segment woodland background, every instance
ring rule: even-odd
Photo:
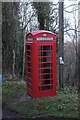
[[[25,60],[25,35],[29,32],[40,29],[52,31],[52,32],[56,33],[57,37],[57,41],[56,44],[57,50],[56,52],[57,56],[56,61],[57,59],[57,85],[58,83],[58,78],[59,80],[58,71],[58,66],[59,68],[58,61],[58,55],[59,47],[58,49],[59,43],[59,3],[56,4],[48,2],[49,3],[45,2],[27,2],[29,3],[23,2],[3,2],[2,5],[2,64],[3,80],[8,79],[13,79],[17,81],[20,81],[25,80],[25,73],[26,69]],[[72,7],[73,10],[71,12],[64,6],[64,34],[68,39],[65,41],[64,39],[64,79],[63,84],[69,86],[77,88],[79,75],[80,67],[79,68],[80,64],[80,50],[78,38],[78,27],[77,20],[75,16],[77,11],[78,5],[74,4],[71,5],[67,7]],[[69,12],[74,15],[73,16],[74,22],[72,27],[71,25],[71,21],[68,20],[70,19],[65,17]]]
[[[59,49],[59,42],[60,44],[59,37],[59,2],[55,4],[54,2],[2,2],[2,16],[0,14],[0,20],[2,24],[2,42],[0,46],[0,50],[3,49],[2,50],[2,55],[0,51],[0,63],[2,62],[2,66],[0,65],[0,74],[2,73],[3,80],[2,81],[2,88],[0,83],[0,91],[2,91],[2,98],[0,95],[0,100],[2,100],[2,106],[0,103],[1,109],[3,106],[3,113],[2,117],[5,118],[10,117],[11,119],[13,115],[14,119],[18,113],[18,117],[22,116],[26,118],[27,117],[39,117],[43,116],[47,117],[52,116],[64,117],[76,117],[74,118],[80,117],[80,102],[79,98],[80,94],[77,93],[80,89],[80,17],[78,17],[78,15],[80,16],[80,2],[79,5],[74,1],[71,2],[73,3],[66,7],[64,4],[64,55],[63,76],[63,89],[57,89],[60,87],[59,84],[59,51],[61,51],[61,49]],[[26,76],[25,49],[25,38],[26,34],[35,30],[39,30],[40,29],[47,30],[55,33],[57,37],[56,42],[56,53],[57,75],[57,85],[56,96],[51,96],[39,98],[37,99],[33,98],[33,99],[29,96],[28,95],[26,91]],[[0,13],[1,11],[1,6],[0,8]],[[1,40],[1,35],[0,38]]]

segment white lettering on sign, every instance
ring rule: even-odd
[[[40,37],[38,38],[36,39],[38,40],[53,40],[53,37]]]
[[[31,38],[27,38],[27,40],[34,40]]]

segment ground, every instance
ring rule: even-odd
[[[72,118],[79,119],[78,103],[79,105],[80,103],[78,101],[78,95],[76,90],[71,90],[70,88],[64,87],[66,88],[62,91],[57,91],[57,95],[52,97],[48,96],[50,97],[35,98],[31,98],[31,97],[27,95],[26,90],[26,86],[25,82],[8,81],[4,81],[2,85],[3,87],[3,118],[16,117],[33,118],[39,118],[43,117],[47,118],[52,119],[51,115],[52,116],[54,116],[53,118],[57,118],[54,120],[57,120],[58,117],[62,118],[63,117],[68,118],[66,117]]]

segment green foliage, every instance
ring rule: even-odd
[[[3,103],[10,100],[10,101],[14,98],[16,98],[21,94],[25,92],[26,87],[24,83],[25,82],[17,82],[13,80],[14,81],[4,80],[2,84],[2,93],[3,91],[2,97]]]
[[[20,95],[25,93],[26,91],[26,86],[25,82],[19,83],[21,82],[8,81],[4,81],[3,84],[3,102],[9,102],[10,103],[6,106],[7,108],[17,112],[22,115],[29,117],[33,117],[48,116],[55,116],[72,117],[78,117],[78,106],[80,103],[79,101],[78,103],[78,95],[76,91],[71,91],[71,89],[67,87],[64,88],[66,89],[60,90],[57,91],[57,95],[55,96],[50,97],[49,95],[49,97],[33,98],[27,98],[27,94],[26,93],[26,97],[24,101],[19,102],[19,99],[21,99]],[[15,98],[16,100],[15,105],[14,102],[11,102],[11,103],[8,101],[14,101]]]
[[[44,3],[46,2],[32,2],[33,9],[35,9],[38,20],[39,24],[39,29],[43,30],[41,29],[45,30],[49,30],[50,22],[50,17],[51,3],[49,2]]]

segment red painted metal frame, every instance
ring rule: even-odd
[[[56,35],[54,33],[47,31],[41,30],[37,30],[39,31],[35,31],[27,34],[26,37],[26,80],[27,92],[30,96],[34,98],[37,97],[49,96],[53,96],[56,95]],[[49,68],[52,68],[47,70],[49,70],[50,70],[50,74],[48,73],[41,73],[43,68],[44,69],[46,69],[42,71],[44,72],[45,70],[46,72],[47,68],[43,67],[39,68],[39,60],[38,62],[39,57],[40,57],[40,59],[41,61],[43,57],[44,58],[46,59],[48,57],[52,60],[49,62],[49,61],[47,62],[40,62],[40,66],[43,63],[45,64],[50,63],[48,64],[52,65],[52,67],[50,66]],[[39,75],[41,78],[41,76],[45,77],[46,75],[44,74],[49,74],[50,76],[49,80],[48,81],[52,83],[49,83],[49,88],[46,90],[42,90],[40,89],[47,88],[42,86],[46,86],[46,84],[42,83],[44,84],[38,85],[42,82],[47,79],[44,79],[41,79],[39,82]],[[43,37],[43,34],[46,34],[46,37],[53,38],[53,40],[36,40],[36,38]],[[52,55],[50,56],[39,56],[38,55],[40,51],[41,51],[43,55],[43,52],[46,51],[46,52],[50,51]],[[51,49],[49,50],[38,50],[38,46],[47,47],[45,46],[50,46]],[[30,49],[30,53],[28,48],[27,50],[27,46],[31,46],[29,47]],[[31,67],[30,68],[31,69],[27,69],[29,68],[29,63],[30,62]],[[28,61],[28,58],[32,60],[31,61]],[[28,40],[28,38],[33,38],[30,40]],[[29,74],[30,74],[32,75],[28,77]],[[30,81],[31,78],[31,83],[29,83]],[[52,45],[52,49],[51,47]],[[39,72],[40,70],[40,74]],[[28,55],[29,54],[31,55]],[[48,86],[48,83],[47,85]]]

